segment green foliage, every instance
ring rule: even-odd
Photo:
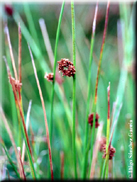
[[[18,64],[18,33],[17,24],[20,22],[22,34],[22,99],[24,115],[26,119],[28,104],[32,99],[32,106],[30,116],[30,124],[28,131],[28,135],[33,151],[34,159],[38,161],[34,163],[34,169],[38,164],[39,174],[39,178],[48,178],[48,172],[49,168],[48,161],[48,147],[46,141],[46,133],[44,123],[43,112],[36,83],[27,43],[30,45],[34,58],[46,108],[47,120],[50,128],[51,110],[51,92],[54,88],[54,100],[52,116],[53,122],[52,129],[52,155],[54,179],[60,179],[61,168],[60,153],[62,150],[64,153],[64,179],[70,179],[75,178],[76,174],[74,170],[74,160],[72,142],[73,144],[72,135],[74,130],[73,126],[74,122],[73,117],[73,77],[63,77],[64,81],[60,86],[56,81],[54,86],[44,78],[45,72],[49,73],[53,72],[53,68],[50,61],[44,42],[41,30],[39,24],[39,19],[43,18],[46,25],[52,51],[57,50],[55,62],[67,57],[73,63],[72,32],[71,3],[65,3],[64,10],[60,26],[60,33],[57,46],[56,41],[56,35],[61,7],[61,3],[55,4],[47,3],[19,4],[13,3],[14,12],[13,17],[8,17],[3,11],[3,22],[7,17],[9,31],[16,64],[16,68]],[[107,91],[109,81],[111,85],[110,94],[110,121],[112,116],[113,104],[118,98],[117,104],[112,121],[112,125],[110,129],[110,137],[112,131],[115,119],[119,110],[119,107],[122,102],[122,108],[117,121],[112,140],[112,144],[116,151],[114,158],[109,164],[112,167],[110,171],[112,178],[116,179],[121,178],[129,178],[129,173],[128,168],[129,164],[128,155],[129,135],[129,120],[133,120],[133,135],[135,135],[135,98],[135,73],[132,67],[134,67],[134,38],[135,40],[133,21],[134,23],[134,4],[130,3],[123,3],[122,5],[110,3],[110,9],[108,22],[108,26],[99,77],[96,110],[100,117],[98,122],[103,121],[103,131],[102,135],[106,136],[108,107]],[[95,8],[95,4],[83,4],[75,3],[75,13],[76,69],[76,84],[75,135],[77,177],[81,179],[83,170],[88,174],[91,163],[91,142],[89,142],[89,153],[87,156],[87,165],[83,168],[84,153],[86,144],[84,146],[86,131],[85,129],[88,112],[92,110],[97,72],[105,20],[105,14],[107,3],[102,4],[98,4],[99,8],[97,18],[96,30],[94,40],[94,47],[92,47],[93,54],[90,52],[92,27]],[[8,121],[11,127],[16,143],[18,143],[17,113],[15,108],[15,104],[5,68],[5,64],[2,63],[2,83],[1,87],[2,91],[2,100],[0,101]],[[102,153],[98,152],[97,160],[95,168],[95,178],[101,178],[105,161],[102,157]],[[6,147],[6,152],[10,153],[9,149],[11,144],[7,138],[7,134],[4,127],[0,122],[1,134]],[[9,52],[7,45],[3,39],[2,45],[3,49],[2,55],[5,55],[11,70]],[[25,163],[24,170],[27,178],[31,178],[29,165]],[[91,72],[88,79],[89,69],[89,61],[90,53],[92,57]],[[13,169],[5,163],[11,177],[18,178],[12,174]],[[136,148],[135,143],[135,137],[133,137],[133,162],[134,160]],[[32,135],[30,126],[31,126],[34,134],[35,145],[32,147]],[[87,98],[89,98],[88,102],[89,106],[88,111],[86,111],[87,103]],[[24,160],[28,162],[27,153],[26,151]],[[87,95],[88,87],[90,91],[90,96]],[[136,166],[134,162],[134,179]],[[4,27],[2,33],[4,39]],[[58,69],[55,64],[54,72],[55,74],[55,68]],[[87,137],[88,142],[91,136]],[[8,179],[7,173],[5,178]],[[95,127],[95,135],[97,129]],[[118,25],[119,21],[120,27]]]

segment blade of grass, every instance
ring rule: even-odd
[[[108,22],[109,12],[110,5],[110,1],[108,1],[106,11],[105,23],[102,42],[100,53],[100,57],[99,59],[98,68],[96,82],[95,91],[93,101],[93,105],[92,109],[94,114],[93,117],[93,126],[91,140],[91,159],[92,161],[93,149],[94,138],[95,132],[95,125],[96,111],[97,97],[98,83],[100,74],[100,70],[102,61],[103,53],[105,42],[106,35]],[[89,172],[91,171],[91,162],[90,164],[90,168]],[[88,178],[90,174],[90,173],[88,173]]]
[[[19,38],[18,43],[18,69],[19,79],[19,83],[21,83],[22,79],[21,64],[21,57],[22,49],[21,44],[22,38],[20,24],[19,22],[18,27],[18,40]],[[18,110],[17,113],[18,111],[19,126],[19,142],[21,150],[22,150],[21,145],[22,141],[21,134],[21,123],[20,125],[21,121],[21,118],[19,114],[19,108],[16,110]],[[21,91],[22,93],[22,88],[21,86],[19,92],[18,90],[19,97],[19,101],[22,108],[23,108],[22,102]],[[24,117],[24,112],[23,115]],[[23,112],[23,109],[22,110]]]
[[[76,140],[75,142],[76,138],[75,136],[76,134],[75,123],[76,107],[76,74],[74,74],[73,79],[73,129],[72,138],[73,152],[74,168],[75,179],[77,179],[77,173],[76,158],[76,143],[75,145]],[[75,30],[75,15],[74,4],[73,0],[71,2],[71,11],[72,27],[72,40],[73,56],[73,64],[75,67],[76,70],[76,45]]]
[[[55,79],[56,72],[57,56],[57,51],[59,39],[60,29],[61,24],[62,20],[62,16],[63,16],[65,1],[64,3],[63,1],[60,13],[58,25],[56,35],[55,47],[54,54],[54,61],[53,76],[54,74],[53,79],[53,81],[51,95],[51,107],[50,118],[49,127],[50,125],[49,132],[51,144],[52,147],[52,139],[53,123],[53,109],[54,95]]]
[[[17,72],[15,64],[15,62],[12,49],[11,43],[10,39],[9,32],[7,25],[5,25],[4,30],[5,33],[7,37],[8,43],[9,48],[10,52],[11,59],[14,72],[15,79],[17,80]]]
[[[21,67],[21,58],[22,48],[21,44],[22,38],[21,31],[20,24],[19,22],[18,29],[18,38],[19,36],[18,40],[19,38],[18,42],[19,40],[18,45],[18,68],[19,74],[18,72],[19,76],[19,82],[21,83],[22,82],[22,78]]]
[[[93,58],[92,57],[93,53],[94,41],[95,37],[96,23],[97,16],[98,10],[98,2],[96,5],[94,17],[93,22],[92,35],[91,40],[90,55],[88,75],[88,87],[87,100],[86,115],[86,120],[85,133],[84,148],[84,159],[82,173],[82,178],[85,178],[86,177],[86,173],[87,157],[86,149],[87,147],[88,131],[88,122],[89,108],[90,102],[91,86],[91,67]]]
[[[110,83],[109,81],[109,85],[107,89],[108,95],[108,108],[107,123],[107,127],[106,142],[106,159],[108,162],[106,165],[106,172],[105,177],[108,178],[109,164],[109,142],[110,128]]]
[[[32,101],[30,101],[29,104],[27,113],[26,122],[26,129],[28,133],[29,122],[30,118],[29,120],[30,114],[30,113]],[[22,158],[21,156],[22,160],[22,163],[24,163],[25,151],[25,141],[23,141],[22,152]]]
[[[54,92],[55,88],[54,89],[55,85],[55,78],[56,72],[57,56],[57,51],[59,39],[60,31],[61,24],[64,10],[65,2],[63,1],[61,8],[59,19],[58,24],[56,35],[55,47],[54,54],[54,60],[53,75],[53,81],[52,85],[51,98],[51,109],[50,114],[49,129],[49,135],[51,143],[51,148],[52,146],[52,141],[53,125],[53,108],[54,100],[54,96],[55,90]]]
[[[30,53],[32,63],[34,71],[34,73],[36,80],[38,88],[41,101],[44,115],[45,125],[46,129],[47,141],[48,145],[49,157],[50,165],[51,175],[51,179],[53,179],[53,168],[52,161],[51,148],[50,144],[49,131],[48,126],[46,113],[44,101],[40,85],[38,78],[36,69],[32,53],[29,44],[28,46]]]
[[[41,47],[40,46],[38,38],[37,32],[35,28],[34,22],[32,16],[29,6],[29,5],[27,2],[23,4],[24,8],[24,10],[27,20],[30,32],[31,32],[31,34],[35,41],[37,45],[37,46]]]

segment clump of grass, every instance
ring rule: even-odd
[[[8,28],[9,27],[5,26],[5,32],[7,36],[10,52],[11,59],[14,72],[15,78],[15,79],[11,76],[10,69],[9,69],[7,61],[5,57],[4,58],[4,59],[6,66],[9,79],[10,84],[11,84],[15,100],[15,102],[17,110],[19,122],[20,126],[21,124],[21,129],[24,137],[27,148],[27,151],[30,164],[32,174],[33,178],[36,178],[36,175],[32,159],[32,153],[29,141],[28,136],[26,129],[24,117],[22,103],[21,89],[22,83],[20,82],[21,80],[21,68],[19,68],[19,79],[18,81],[17,73],[15,65],[15,61],[14,58],[11,44],[9,34]],[[21,66],[21,48],[19,48],[19,62],[19,66]],[[19,28],[19,47],[21,46],[21,41],[20,30],[20,26]],[[20,141],[21,139],[21,133],[19,133],[20,137]],[[22,123],[21,121],[22,119]]]

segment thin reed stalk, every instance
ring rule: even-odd
[[[15,64],[15,60],[14,57],[11,43],[10,38],[8,27],[6,23],[5,24],[4,31],[6,36],[9,48],[11,60],[12,65],[14,73],[15,78],[16,80],[18,79],[17,76],[17,72]],[[18,144],[21,148],[21,123],[20,125],[21,120],[19,112],[19,109],[17,109],[17,113],[18,119],[19,123],[18,121],[19,135],[18,140]],[[19,66],[21,63],[21,35],[19,31]],[[16,99],[15,102],[16,106],[17,105],[16,103]],[[20,74],[21,76],[21,72],[19,72]]]
[[[49,135],[51,143],[51,148],[52,146],[52,141],[53,125],[53,107],[54,101],[55,85],[56,70],[57,58],[57,51],[59,39],[60,31],[61,24],[63,15],[65,2],[63,1],[60,13],[58,24],[56,35],[55,46],[54,55],[54,59],[53,74],[53,80],[51,94],[51,107],[50,114],[49,129]]]
[[[106,172],[105,177],[108,178],[109,166],[109,142],[110,128],[110,83],[109,81],[109,85],[107,89],[108,95],[108,108],[107,123],[107,127],[106,142],[106,159],[108,162],[106,168]]]
[[[94,17],[93,22],[92,34],[91,39],[91,43],[90,52],[89,63],[88,78],[88,87],[87,100],[86,115],[86,124],[85,133],[84,148],[84,159],[82,173],[82,178],[85,178],[86,177],[86,173],[87,159],[87,153],[86,151],[87,147],[88,131],[89,126],[88,123],[89,107],[90,103],[91,87],[91,69],[93,57],[92,58],[93,53],[94,41],[95,37],[96,23],[97,16],[98,10],[98,2],[96,5]]]
[[[58,25],[56,35],[55,47],[54,54],[54,60],[53,75],[54,75],[53,78],[53,82],[51,94],[51,106],[50,119],[49,128],[49,132],[51,144],[52,147],[52,139],[53,123],[53,107],[54,95],[55,79],[56,72],[57,56],[57,51],[59,39],[60,29],[63,15],[65,2],[63,2],[62,5],[60,13]]]
[[[99,61],[97,75],[95,89],[93,101],[93,105],[92,109],[94,114],[93,117],[93,126],[91,140],[91,155],[90,153],[91,160],[92,162],[93,148],[95,133],[95,126],[96,110],[97,99],[98,83],[100,74],[100,70],[102,61],[103,53],[105,42],[106,35],[108,22],[109,13],[110,3],[108,0],[106,12],[105,23],[102,42],[100,53],[100,56]],[[92,163],[91,161],[88,176],[89,177],[91,169],[91,165]]]
[[[51,148],[49,134],[48,124],[47,119],[45,106],[43,97],[39,81],[37,74],[37,73],[33,57],[29,44],[28,46],[30,53],[32,63],[34,71],[34,73],[36,80],[38,88],[41,101],[44,115],[45,124],[47,139],[48,146],[49,156],[50,165],[51,175],[51,179],[53,179],[53,168],[52,159]]]
[[[74,168],[74,172],[76,180],[77,178],[77,173],[76,158],[76,140],[75,142],[76,138],[75,136],[76,134],[75,122],[76,108],[76,74],[74,74],[73,77],[73,129],[72,138],[73,152]],[[75,67],[76,70],[76,45],[75,30],[75,15],[74,4],[73,0],[71,2],[71,11],[72,27],[72,39],[73,55],[73,64]]]
[[[18,72],[19,78],[18,79],[20,84],[22,82],[22,78],[21,65],[21,60],[22,48],[21,44],[22,38],[20,24],[19,22],[18,27]],[[19,125],[19,145],[21,149],[22,152],[21,143],[22,145],[21,130],[21,118],[19,112],[19,108],[17,108],[18,112],[17,110],[18,115]],[[20,89],[18,91],[19,97],[19,101],[22,108],[23,108],[22,101],[21,93],[22,91],[22,87],[20,87]]]
[[[22,81],[22,77],[21,68],[21,58],[22,48],[21,44],[22,38],[21,31],[20,24],[19,22],[18,29],[18,38],[19,36],[18,40],[19,38],[18,43],[18,68],[19,74],[18,72],[19,76],[19,83],[23,82]]]
[[[14,56],[13,53],[10,39],[9,32],[7,25],[5,25],[4,31],[7,37],[8,44],[10,53],[10,55],[12,63],[14,74],[16,81],[18,79],[17,76],[17,72],[15,64]]]
[[[29,5],[30,6],[27,2],[23,4],[24,10],[28,24],[30,32],[35,41],[38,47],[39,46],[40,47],[39,41],[36,29],[34,23],[30,9]]]

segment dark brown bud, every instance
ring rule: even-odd
[[[59,61],[58,62],[59,65],[58,66],[59,72],[60,70],[63,74],[63,77],[64,75],[69,77],[74,76],[75,72],[76,72],[75,67],[74,67],[72,62],[69,61],[69,59],[64,58]]]
[[[93,115],[95,114],[91,113],[93,114],[90,114],[88,118],[88,122],[91,126],[92,128],[93,126]],[[96,112],[95,124],[95,128],[97,128],[100,124],[98,122],[99,116]]]
[[[6,11],[7,15],[12,16],[13,14],[13,9],[11,5],[7,4],[8,5],[4,5],[5,13]]]
[[[44,78],[46,78],[48,80],[46,81],[53,82],[53,73],[49,73],[48,75],[46,72]]]
[[[109,152],[109,160],[112,160],[113,157],[115,152],[116,152],[115,148],[111,146],[110,145]],[[103,158],[107,157],[106,156],[106,148],[105,146],[104,151]]]

